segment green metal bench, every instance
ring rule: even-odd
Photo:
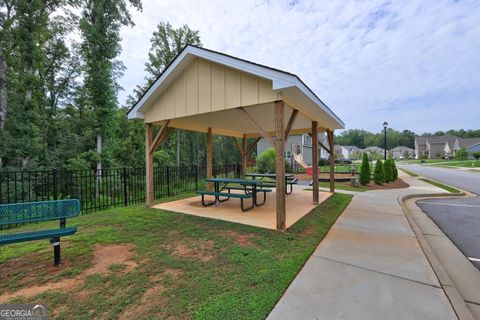
[[[229,200],[229,198],[239,198],[241,201],[241,208],[244,212],[254,208],[254,203],[252,199],[252,206],[247,208],[244,207],[244,199],[252,198],[252,194],[243,194],[226,192],[204,191],[196,191],[198,192],[196,193],[201,195],[202,203],[203,206],[209,206],[218,204],[218,202],[223,202]],[[204,196],[206,195],[215,196],[216,200],[212,202],[205,202]],[[220,201],[220,197],[224,197],[227,199],[221,199]]]
[[[50,239],[54,249],[54,263],[57,268],[60,264],[60,237],[66,236],[74,234],[77,230],[76,226],[66,227],[66,219],[78,216],[80,213],[80,202],[75,199],[68,199],[66,200],[59,200],[36,202],[9,204],[0,205],[0,225],[9,225],[13,224],[37,222],[55,220],[60,220],[60,229],[53,229],[1,235],[0,236],[0,246],[8,244],[45,239]]]

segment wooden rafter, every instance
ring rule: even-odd
[[[287,124],[287,126],[285,130],[284,140],[286,141],[287,140],[291,130],[293,126],[298,114],[298,110],[294,109]]]
[[[234,143],[240,152],[242,155],[243,153],[243,152],[242,148],[238,142],[237,138],[236,137],[232,137],[232,139],[234,142]]]
[[[317,141],[319,146],[326,150],[330,155],[330,149],[325,146],[322,142],[318,141]],[[312,137],[312,134],[310,133],[307,134],[311,137]]]
[[[254,142],[250,145],[247,151],[247,155],[250,155],[253,151],[258,142],[261,140],[261,137],[257,137],[259,138],[256,138]]]
[[[173,132],[173,128],[169,128],[168,126],[171,120],[167,120],[163,126],[160,129],[152,143],[152,144],[149,149],[149,153],[152,154],[165,139],[169,135]]]
[[[243,107],[239,107],[238,109],[240,112],[249,122],[260,134],[260,135],[268,141],[274,146],[275,145],[275,141],[272,136],[263,129],[257,122]]]

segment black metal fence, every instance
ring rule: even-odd
[[[62,171],[58,170],[34,171],[0,172],[0,204],[74,198],[80,200],[82,213],[86,213],[118,206],[127,206],[145,201],[145,168],[120,168],[116,169],[84,170],[74,170]],[[201,166],[183,166],[179,167],[154,167],[154,195],[155,199],[172,196],[183,193],[192,192],[205,187],[206,168]],[[239,177],[241,173],[241,165],[213,166],[213,177]]]

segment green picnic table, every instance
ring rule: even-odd
[[[245,175],[247,177],[251,177],[253,181],[258,181],[257,178],[259,178],[259,180],[264,182],[263,186],[266,187],[274,187],[276,186],[275,182],[271,181],[265,181],[265,178],[274,179],[276,179],[276,174],[274,173],[250,173]],[[290,174],[286,173],[285,176],[285,183],[290,186],[290,191],[288,191],[288,188],[285,188],[285,193],[288,195],[292,193],[293,191],[293,184],[296,184],[297,179],[296,179],[294,174]]]
[[[270,189],[264,188],[264,182],[260,180],[229,178],[207,178],[205,182],[214,184],[214,191],[198,191],[196,192],[202,196],[202,205],[207,206],[214,205],[218,205],[222,202],[229,200],[231,198],[239,198],[241,201],[241,207],[242,211],[246,211],[250,210],[255,206],[259,206],[264,204],[266,200],[266,193],[273,191]],[[252,198],[252,205],[246,209],[244,206],[244,199],[248,199]],[[264,196],[264,199],[262,203],[258,203],[257,198],[257,193],[263,192]],[[215,200],[211,202],[205,202],[204,195],[210,195],[215,197]],[[237,190],[244,191],[244,193],[231,193],[231,190]]]

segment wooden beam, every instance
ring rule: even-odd
[[[276,152],[276,226],[278,230],[285,230],[286,226],[286,222],[285,183],[286,185],[285,176],[285,162],[284,155],[285,141],[284,137],[285,133],[284,126],[284,117],[285,109],[283,101],[275,101],[274,104],[275,132],[276,130],[276,142],[274,145]]]
[[[284,140],[287,141],[288,139],[288,137],[296,119],[298,114],[298,110],[294,109],[291,115],[286,128],[285,131]]]
[[[273,146],[275,145],[275,141],[272,136],[263,129],[257,122],[243,107],[238,107],[240,108],[237,108],[240,112],[249,122],[260,134],[263,138],[264,138]]]
[[[319,139],[318,141],[318,145],[328,152],[329,154],[330,152],[329,148],[327,148],[322,142],[321,143]],[[312,137],[312,134],[310,133],[307,134],[311,137]]]
[[[312,129],[311,133],[312,139],[312,175],[313,183],[312,181],[313,195],[313,202],[315,205],[319,203],[319,188],[318,165],[318,124],[316,121],[312,121]]]
[[[234,142],[234,143],[239,151],[240,151],[241,154],[242,152],[242,148],[238,142],[236,137],[232,137],[232,139]]]
[[[261,137],[258,137],[249,147],[247,151],[247,155],[250,155],[253,151],[258,142],[261,140]]]
[[[158,147],[163,141],[165,138],[164,136],[168,128],[168,126],[170,122],[170,120],[167,120],[163,126],[161,127],[154,140],[153,141],[153,142],[149,149],[150,154],[152,154]]]
[[[206,177],[208,178],[212,178],[213,161],[212,140],[212,129],[210,126],[207,131],[207,146],[206,144],[207,149],[206,156]],[[207,189],[208,191],[212,191],[213,187],[212,183],[208,183],[207,185]]]
[[[333,151],[329,153],[330,177],[330,192],[334,193],[335,189],[334,169],[335,164],[334,163],[334,132],[328,129],[327,130],[327,135],[329,143],[330,150]]]
[[[147,207],[151,206],[153,202],[154,197],[153,182],[153,155],[149,151],[152,144],[152,124],[145,124],[145,139],[146,137],[145,143],[146,165],[146,203]]]
[[[244,178],[247,172],[247,155],[248,157],[247,150],[247,139],[245,135],[244,135],[242,139],[242,147],[241,151],[242,157],[242,175]]]

